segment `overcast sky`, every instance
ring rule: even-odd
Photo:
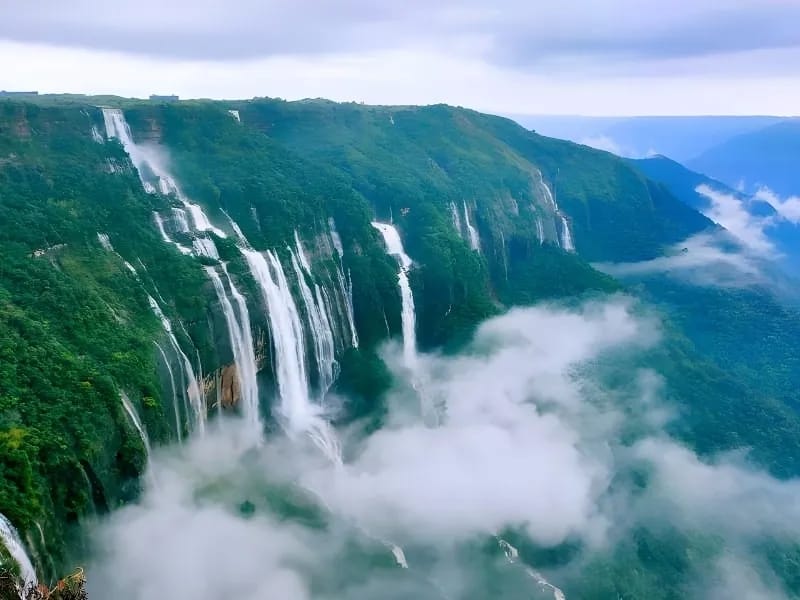
[[[291,99],[314,97],[393,104],[445,102],[498,113],[615,115],[642,114],[800,114],[800,0],[493,0],[148,0],[105,2],[90,0],[1,0],[0,13],[0,89],[34,89],[43,92],[111,93],[129,96],[176,93],[184,97],[239,98],[266,95]]]

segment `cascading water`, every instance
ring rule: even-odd
[[[182,393],[188,394],[188,399],[195,417],[195,426],[201,434],[205,432],[206,412],[206,403],[196,376],[188,358],[181,348],[174,333],[171,323],[165,315],[156,301],[152,296],[148,295],[148,300],[152,310],[159,319],[174,351],[178,357],[183,378],[182,385]],[[164,351],[159,347],[172,377],[172,369]],[[178,426],[178,435],[180,439],[180,426]],[[177,405],[177,393],[174,397]]]
[[[12,524],[4,515],[0,514],[0,545],[4,546],[13,560],[18,564],[21,578],[24,583],[25,588],[37,585],[37,580],[36,573],[31,560],[28,555],[17,531]]]
[[[545,237],[544,228],[542,218],[537,216],[536,221],[537,237],[541,246],[545,242]]]
[[[148,463],[151,453],[151,449],[148,435],[141,420],[140,419],[136,410],[129,398],[123,391],[120,395],[122,405],[132,424],[138,433],[147,453]]]
[[[173,219],[176,225],[176,230],[183,233],[189,233],[190,229],[187,214],[185,210],[180,208],[174,207],[172,210]]]
[[[129,127],[121,109],[102,108],[107,137],[118,139],[122,144],[131,159],[146,190],[151,193],[157,189],[164,194],[174,194],[191,216],[194,230],[202,232],[210,231],[220,237],[225,238],[226,234],[221,230],[213,226],[200,206],[192,202],[186,197],[178,186],[174,178],[169,173],[157,151],[151,148],[137,145],[134,141]],[[155,186],[151,180],[150,173],[157,184]]]
[[[310,274],[310,266],[303,252],[299,239],[295,233],[296,249],[291,251],[291,260],[306,312],[314,349],[314,355],[317,368],[319,395],[323,398],[331,386],[336,375],[335,344],[333,334],[319,287],[316,283],[314,296],[305,279],[305,274]]]
[[[245,417],[251,425],[256,435],[260,435],[262,429],[259,412],[259,401],[257,379],[257,368],[248,309],[244,298],[236,288],[224,264],[222,268],[238,310],[238,315],[227,294],[222,280],[214,268],[209,266],[205,268],[213,284],[226,321],[240,385],[242,404],[242,411]]]
[[[158,342],[154,342],[161,356],[169,376],[172,393],[175,418],[176,432],[179,443],[182,443],[182,426],[178,401],[178,393],[173,370],[168,357],[162,346]]]
[[[159,213],[154,211],[153,215],[156,226],[164,242],[175,246],[182,254],[187,255],[191,254],[192,250],[173,240],[169,235],[166,230],[163,219]]]
[[[561,246],[565,251],[570,252],[574,252],[575,249],[574,246],[571,233],[567,219],[565,215],[561,214],[560,216],[562,228],[561,233]]]
[[[97,234],[98,240],[101,245],[105,250],[110,252],[114,252],[114,249],[110,241],[108,234],[98,232]]]
[[[332,242],[335,249],[340,259],[344,256],[344,251],[341,239],[336,228],[334,219],[332,217],[328,219],[329,230]]]
[[[382,235],[389,254],[397,259],[399,263],[398,280],[402,303],[402,323],[404,359],[406,367],[413,370],[417,361],[415,322],[416,320],[413,296],[408,277],[408,270],[413,262],[405,252],[399,234],[393,225],[379,222],[372,222],[372,226],[376,228]]]
[[[193,239],[193,248],[196,255],[216,260],[219,260],[219,255],[215,244],[209,237],[198,237]]]
[[[527,575],[537,583],[542,590],[548,589],[552,591],[554,600],[566,600],[566,596],[561,589],[553,585],[545,579],[543,575],[537,571],[520,562],[518,549],[505,540],[495,536],[501,549],[505,555],[509,563],[514,564],[520,564],[524,569]]]
[[[460,238],[462,235],[462,225],[460,215],[455,203],[450,201],[449,207],[450,205],[451,216],[454,227]]]
[[[465,220],[465,225],[467,229],[469,238],[470,245],[471,249],[476,251],[480,251],[480,241],[478,233],[475,227],[471,223],[468,208],[465,201],[463,204],[463,208]]]
[[[270,322],[276,365],[276,376],[281,399],[279,409],[284,425],[290,434],[307,433],[328,458],[336,464],[341,464],[341,453],[337,436],[331,426],[321,415],[321,406],[311,403],[305,361],[306,352],[301,321],[280,261],[272,251],[267,251],[267,258],[257,251],[242,246],[241,250],[247,261],[254,278],[259,285],[267,308],[267,316]]]

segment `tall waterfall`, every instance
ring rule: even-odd
[[[165,195],[174,194],[189,214],[195,231],[204,232],[210,231],[222,238],[227,237],[223,231],[213,226],[202,208],[188,199],[177,184],[174,178],[168,171],[163,159],[155,149],[150,147],[137,145],[134,141],[129,127],[121,109],[102,108],[107,138],[118,139],[130,157],[146,191],[152,193],[158,190]]]
[[[561,230],[561,246],[565,251],[570,252],[574,252],[575,249],[574,246],[570,229],[569,224],[565,215],[561,214],[560,217],[562,229]]]
[[[331,216],[328,220],[329,229],[333,245],[341,260],[344,254],[344,251],[341,239],[336,228],[334,219]]]
[[[148,435],[144,426],[138,415],[136,410],[129,398],[123,391],[120,395],[122,405],[127,415],[138,434],[146,451],[148,459],[149,460],[151,453],[151,448]]]
[[[455,203],[451,201],[449,205],[450,208],[453,225],[460,238],[462,235],[462,225],[460,215]]]
[[[399,234],[393,225],[379,222],[372,222],[373,226],[382,234],[388,253],[396,258],[399,262],[398,281],[402,303],[402,322],[404,361],[407,368],[414,369],[417,361],[415,321],[415,310],[413,297],[408,278],[408,270],[413,262],[405,252]]]
[[[201,388],[190,361],[181,348],[174,333],[171,323],[165,315],[156,301],[152,296],[148,295],[148,300],[154,313],[160,320],[172,347],[178,358],[182,376],[182,393],[188,394],[188,398],[195,417],[195,425],[201,434],[205,431],[206,413],[206,403]],[[165,352],[161,349],[162,354],[172,375],[171,368]],[[180,439],[180,426],[177,433]],[[177,407],[177,394],[175,399]]]
[[[469,237],[470,246],[472,250],[480,251],[480,241],[478,233],[475,227],[471,223],[468,208],[465,201],[463,204],[463,208],[465,220],[465,225],[467,229]]]
[[[280,394],[280,414],[290,434],[306,433],[331,461],[337,464],[341,464],[341,453],[338,439],[332,427],[321,415],[321,406],[311,402],[305,361],[306,351],[301,321],[280,261],[272,251],[267,251],[267,257],[249,248],[240,248],[261,291],[267,306],[267,316],[270,323],[275,355],[277,381]]]
[[[538,238],[540,245],[544,243],[545,239],[545,236],[543,222],[541,217],[537,216],[536,221],[537,238]]]
[[[224,264],[223,269],[233,298],[238,310],[238,315],[230,300],[224,286],[223,282],[215,268],[211,267],[204,267],[213,284],[225,318],[241,391],[242,411],[245,417],[253,427],[254,433],[260,434],[261,428],[257,379],[257,368],[248,309],[244,298],[235,286]]]
[[[336,376],[338,366],[335,359],[335,345],[333,333],[327,312],[327,308],[323,300],[319,287],[316,283],[314,295],[306,282],[305,274],[310,275],[310,265],[295,231],[296,249],[291,249],[291,261],[308,319],[309,328],[311,333],[318,378],[318,386],[321,398],[328,392]]]
[[[0,514],[0,545],[4,546],[14,561],[18,564],[21,578],[24,582],[25,587],[35,586],[37,582],[36,572],[17,531],[12,524],[4,515]]]

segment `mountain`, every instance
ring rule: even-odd
[[[698,156],[687,162],[689,168],[720,180],[731,186],[753,192],[765,185],[780,196],[800,195],[800,177],[797,173],[796,166],[800,160],[800,120],[790,119],[759,130],[738,135],[708,149]]]
[[[45,97],[33,101],[0,101],[0,404],[0,562],[21,577],[51,579],[91,560],[99,597],[153,587],[177,555],[194,569],[181,583],[200,581],[205,559],[249,577],[254,563],[283,594],[296,583],[273,575],[295,565],[327,597],[372,597],[389,584],[397,597],[442,598],[444,583],[461,589],[459,597],[527,597],[554,576],[570,597],[678,598],[686,591],[681,583],[746,547],[783,586],[793,586],[796,545],[771,529],[733,540],[638,501],[660,495],[660,467],[648,449],[664,443],[701,469],[726,468],[729,453],[750,449],[748,466],[765,488],[789,486],[800,473],[800,424],[796,396],[797,314],[761,289],[698,286],[664,276],[614,277],[593,266],[668,260],[673,247],[718,229],[686,201],[696,176],[661,162],[675,189],[644,174],[650,167],[567,141],[545,138],[506,119],[448,106],[394,107],[267,99],[157,103],[122,98]],[[297,552],[274,572],[265,565],[278,547]],[[150,564],[135,566],[126,546],[146,548]],[[617,539],[607,524],[622,506],[624,534]],[[580,490],[574,509],[553,490]],[[566,527],[544,527],[565,513],[576,515]],[[571,478],[576,465],[591,474],[591,482]],[[543,521],[529,528],[530,505]]]
[[[723,183],[691,170],[666,157],[660,156],[646,159],[634,160],[633,164],[650,178],[665,185],[673,195],[730,230],[735,235],[740,235],[745,242],[749,241],[756,246],[755,251],[769,256],[786,271],[795,275],[800,274],[800,227],[784,217],[768,202],[757,195],[753,196],[733,189]]]
[[[782,117],[754,116],[624,117],[517,116],[513,116],[518,122],[544,135],[566,139],[596,147],[627,157],[638,158],[658,154],[669,156],[681,162],[687,161],[736,136],[760,130],[783,121]]]

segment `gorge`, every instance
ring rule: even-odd
[[[587,147],[537,135],[508,120],[450,106],[388,107],[268,99],[158,103],[115,98],[43,97],[36,101],[0,100],[0,249],[0,358],[0,564],[11,564],[20,582],[53,581],[78,566],[86,567],[90,598],[215,600],[233,596],[320,598],[679,598],[744,586],[789,595],[795,582],[797,510],[792,501],[800,474],[800,425],[794,388],[779,366],[756,372],[729,368],[747,334],[753,343],[796,350],[800,320],[766,285],[711,285],[682,278],[680,267],[612,276],[609,266],[672,260],[671,249],[702,233],[740,258],[734,239],[625,160]],[[697,322],[736,322],[731,335],[711,345]],[[698,480],[712,482],[708,497],[699,497]]]

